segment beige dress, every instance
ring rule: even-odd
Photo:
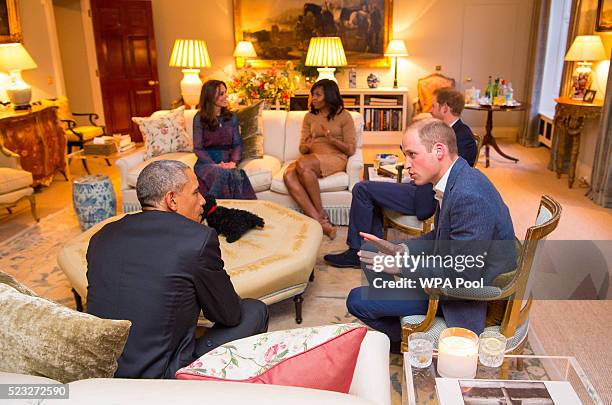
[[[318,114],[307,113],[304,118],[302,126],[300,145],[300,152],[303,154],[312,154],[319,160],[322,176],[325,177],[337,172],[345,171],[348,158],[348,156],[329,142],[325,135],[324,126],[330,131],[330,136],[354,147],[356,142],[356,133],[353,119],[351,115],[348,111],[344,110],[331,120],[328,120],[326,116]],[[309,152],[305,144],[305,140],[312,132],[314,135],[314,140]]]

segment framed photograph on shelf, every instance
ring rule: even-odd
[[[0,43],[4,43],[21,42],[22,38],[21,29],[19,20],[17,0],[0,0]]]
[[[307,52],[311,36],[340,36],[349,66],[372,67],[389,67],[389,58],[384,57],[384,50],[389,40],[392,27],[392,0],[343,0],[342,2],[325,0],[260,0],[256,1],[240,0],[233,0],[235,41],[247,40],[252,42],[259,58],[250,62],[253,67],[260,68],[283,65],[288,61],[299,62]]]
[[[588,103],[592,103],[594,100],[596,93],[596,91],[594,90],[586,90],[585,94],[583,98],[583,101]]]
[[[598,4],[596,22],[596,30],[601,32],[606,31],[612,31],[612,0],[598,0]]]

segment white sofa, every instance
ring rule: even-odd
[[[53,400],[2,400],[3,404],[57,404],[61,405],[80,404],[99,405],[114,404],[169,404],[178,405],[199,403],[222,404],[249,404],[282,405],[289,403],[296,405],[308,404],[331,405],[349,404],[354,405],[390,405],[389,340],[384,334],[374,331],[368,331],[362,343],[351,386],[348,395],[334,392],[293,387],[228,382],[181,380],[121,379],[104,378],[75,381],[69,384],[69,399]],[[0,384],[49,384],[58,382],[43,377],[0,372]]]
[[[267,111],[263,111],[264,159],[256,159],[243,162],[239,165],[247,173],[258,199],[269,200],[290,208],[297,209],[297,205],[289,195],[283,181],[283,174],[287,165],[299,157],[299,146],[302,122],[306,111]],[[351,191],[354,185],[361,180],[361,172],[363,168],[362,146],[363,132],[363,118],[358,112],[351,112],[355,122],[357,138],[357,148],[355,154],[349,158],[346,172],[337,173],[319,180],[323,206],[332,223],[339,225],[348,225],[351,200]],[[119,159],[116,163],[121,173],[121,189],[124,212],[137,211],[141,208],[136,196],[135,186],[137,178],[142,169],[152,160],[171,159],[179,160],[193,167],[197,159],[194,153],[184,152],[166,154],[144,162],[144,149]],[[193,119],[197,110],[185,110],[186,129],[189,135],[193,135]],[[157,111],[154,115],[164,113],[164,111]]]

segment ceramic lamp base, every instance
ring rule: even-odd
[[[22,106],[28,106],[30,102],[31,98],[31,86],[26,88],[12,89],[8,88],[6,91],[8,97],[12,104],[17,107]]]
[[[200,94],[203,83],[199,76],[200,69],[182,69],[184,76],[180,83],[181,91],[182,96],[185,103],[189,105],[193,109],[195,109],[200,99]]]
[[[334,75],[336,68],[330,68],[324,67],[322,68],[317,68],[318,73],[319,71],[319,76],[318,76],[316,81],[318,81],[324,79],[328,79],[337,82],[337,81]]]

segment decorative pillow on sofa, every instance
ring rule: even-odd
[[[145,155],[144,159],[147,160],[153,157],[168,153],[177,152],[193,152],[193,139],[188,134],[185,127],[184,107],[180,107],[165,114],[152,117],[132,117],[132,121],[139,125],[139,129],[143,135],[145,146]]]
[[[223,345],[204,355],[188,366],[177,371],[176,379],[209,380],[218,380],[303,387],[348,393],[352,381],[361,343],[368,329],[358,324],[341,324],[271,332],[237,340]]]
[[[240,130],[243,146],[241,160],[244,161],[252,159],[258,159],[263,158],[264,152],[263,146],[264,142],[263,135],[263,119],[262,115],[263,107],[263,100],[252,105],[240,109],[236,112],[239,122]]]
[[[84,313],[78,312],[43,298],[24,294],[4,283],[0,283],[0,360],[0,371],[43,376],[65,383],[81,379],[94,378],[113,377],[117,367],[117,358],[121,355],[132,323],[126,320],[106,320]]]

